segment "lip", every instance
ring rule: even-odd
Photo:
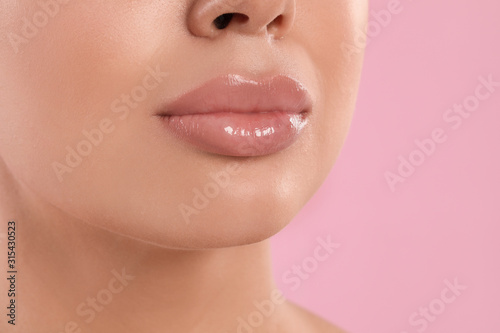
[[[172,102],[162,106],[157,114],[164,123],[166,128],[178,138],[199,149],[210,153],[231,156],[262,156],[272,154],[285,149],[293,144],[298,138],[301,132],[308,122],[308,116],[312,108],[311,98],[306,88],[299,81],[287,76],[280,75],[260,80],[251,80],[239,75],[230,74],[214,78],[197,88],[182,95]]]

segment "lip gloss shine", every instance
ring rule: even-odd
[[[247,80],[240,76],[234,75],[228,75],[213,79],[200,87],[182,95],[170,104],[164,106],[158,114],[165,123],[167,129],[173,132],[175,136],[200,149],[211,153],[232,156],[259,156],[271,154],[287,148],[294,143],[302,130],[306,126],[311,108],[311,99],[306,89],[297,81],[285,76],[278,76],[262,81]]]

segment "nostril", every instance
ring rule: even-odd
[[[213,22],[217,29],[221,29],[220,30],[224,29],[232,22],[243,24],[249,21],[249,17],[246,15],[238,13],[227,13],[217,17]]]
[[[234,14],[232,13],[226,13],[228,14],[224,14],[217,17],[213,22],[215,24],[216,28],[221,30],[226,28],[229,24],[233,18]]]
[[[193,4],[189,10],[186,19],[187,28],[191,34],[197,37],[214,38],[232,36],[236,34],[240,35],[267,36],[275,40],[282,39],[293,27],[296,13],[295,0],[254,0],[250,1],[234,0],[192,0]]]
[[[279,26],[283,24],[284,17],[282,16],[284,15],[280,15],[276,17],[269,25],[269,26],[274,25],[275,25]]]

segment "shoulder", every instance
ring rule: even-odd
[[[294,325],[294,331],[300,332],[319,333],[349,333],[336,326],[322,318],[299,306],[291,302],[287,302],[290,315],[293,319]]]

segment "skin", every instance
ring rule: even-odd
[[[286,226],[318,189],[336,160],[346,136],[354,108],[364,52],[347,53],[340,45],[359,45],[356,38],[366,25],[367,0],[285,0],[219,1],[205,0],[149,1],[85,0],[60,4],[58,12],[28,39],[22,33],[23,17],[32,22],[41,10],[35,0],[0,1],[0,208],[2,226],[11,219],[18,222],[17,264],[23,276],[16,287],[23,292],[16,328],[0,321],[1,332],[63,332],[67,324],[74,320],[83,332],[236,332],[237,320],[255,311],[254,301],[268,299],[275,286],[271,274],[268,238]],[[224,74],[236,74],[256,78],[282,74],[296,77],[310,90],[314,106],[307,126],[293,146],[270,156],[239,158],[209,154],[169,137],[153,115],[160,103],[168,101],[214,77]],[[286,301],[252,332],[339,332],[337,328]],[[113,269],[135,277],[88,325],[74,312],[78,305],[109,285]],[[193,203],[194,191],[212,181],[209,175],[229,169],[234,170],[228,186],[187,221],[178,207]],[[82,132],[98,128],[104,122],[109,132],[71,172],[57,173],[54,163],[65,163],[66,147],[75,148],[85,137]],[[143,83],[149,67],[165,73],[142,102],[130,105],[128,114],[113,111],[112,103]],[[237,13],[227,28],[218,31],[211,22],[223,13]],[[2,271],[6,271],[6,252],[1,252]],[[7,299],[2,291],[0,299],[4,305]],[[6,291],[7,285],[3,278],[0,287]]]

